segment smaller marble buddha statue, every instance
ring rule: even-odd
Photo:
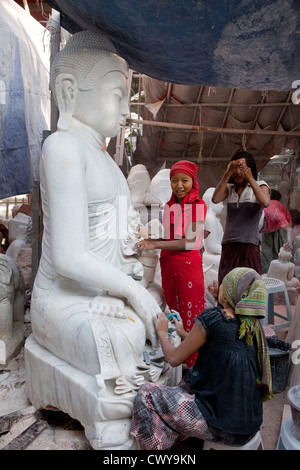
[[[7,362],[21,346],[24,340],[24,315],[25,293],[24,281],[22,273],[17,264],[14,260],[5,254],[0,254],[0,365],[6,364]]]
[[[149,189],[150,185],[150,176],[148,171],[144,164],[137,164],[132,167],[128,175],[127,180],[130,192],[132,203],[133,205],[140,204],[144,204],[144,200],[145,192]]]
[[[297,279],[300,281],[300,234],[295,237],[294,242],[295,249],[294,256],[295,269],[295,273],[294,273]]]
[[[24,247],[31,247],[32,235],[32,217],[22,212],[18,212],[15,217],[10,220],[8,224],[10,243],[10,245],[5,253],[16,261],[18,257],[20,250]]]
[[[170,182],[170,169],[160,169],[156,174],[151,180],[149,188],[145,194],[144,201],[145,205],[158,204],[163,207],[165,203],[169,201],[172,193]]]
[[[273,260],[271,261],[267,275],[267,277],[274,278],[278,279],[284,282],[287,288],[300,288],[300,281],[294,276],[295,270],[295,264],[290,261],[291,259],[292,253],[288,251],[285,251],[283,247],[280,250],[277,260]]]
[[[281,197],[280,201],[284,206],[288,208],[289,206],[289,185],[287,181],[281,181],[278,186],[278,190],[281,195]]]
[[[300,204],[300,188],[298,187],[294,187],[294,189],[292,193],[291,192],[290,201],[290,209],[299,210]]]

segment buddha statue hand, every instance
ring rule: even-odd
[[[127,297],[129,302],[134,309],[136,313],[141,319],[145,326],[146,332],[146,336],[151,342],[153,348],[156,348],[158,345],[158,340],[155,328],[154,321],[158,312],[161,312],[158,304],[154,298],[139,282],[132,279],[130,281],[130,291]]]

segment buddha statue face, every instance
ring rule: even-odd
[[[120,71],[114,71],[108,73],[98,80],[96,82],[93,88],[89,90],[78,90],[76,102],[73,116],[80,121],[96,130],[103,138],[117,136],[121,126],[125,124],[129,110],[128,105],[128,98],[126,78]]]
[[[103,138],[117,136],[121,125],[125,124],[125,120],[129,111],[128,106],[127,87],[128,67],[126,62],[116,54],[115,48],[109,40],[98,33],[86,31],[74,35],[68,42],[65,47],[55,58],[51,71],[51,88],[59,110],[58,129],[67,130],[73,117],[97,131]]]

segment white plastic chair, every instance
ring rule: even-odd
[[[267,300],[266,317],[261,320],[261,324],[265,326],[272,323],[272,329],[277,330],[283,328],[289,327],[292,319],[292,315],[291,310],[289,298],[286,286],[284,282],[276,278],[262,277],[267,289],[268,297],[267,295]],[[274,292],[284,292],[286,308],[286,317],[274,311]],[[276,316],[288,321],[274,325],[274,317]]]
[[[260,432],[259,430],[252,439],[244,445],[242,446],[228,446],[220,443],[209,441],[204,441],[203,446],[203,450],[264,450],[264,448]]]
[[[292,417],[286,420],[283,424],[281,428],[280,434],[278,440],[276,450],[300,450],[300,442],[295,435],[293,431],[293,422]]]

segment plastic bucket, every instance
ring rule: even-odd
[[[290,344],[276,338],[267,338],[267,342],[269,350],[271,371],[272,377],[272,385],[273,393],[278,393],[282,391],[286,388],[287,384],[288,372],[289,352],[291,348]]]
[[[300,385],[296,385],[289,389],[288,394],[288,399],[291,407],[291,411],[293,423],[293,432],[297,439],[300,440]]]

